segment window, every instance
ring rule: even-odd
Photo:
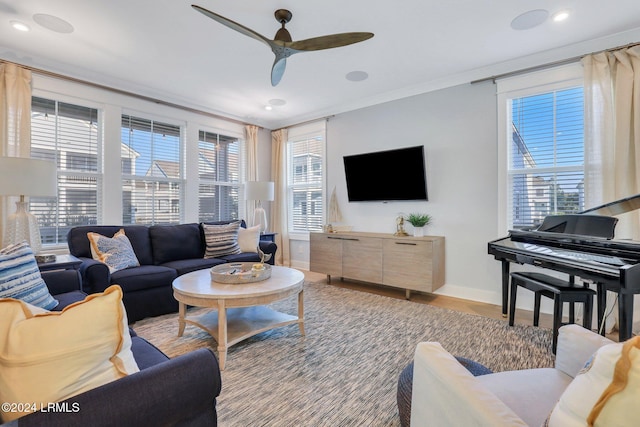
[[[242,171],[241,164],[243,164],[244,146],[243,142],[237,138],[199,130],[198,170],[199,176],[199,221],[203,222],[236,219],[240,218],[239,209],[239,193]]]
[[[515,91],[503,94],[506,107],[504,124],[507,129],[506,151],[507,155],[507,228],[523,229],[539,226],[546,216],[550,215],[578,213],[584,209],[584,149],[583,88],[581,82],[573,79],[549,85],[534,85],[531,89]]]
[[[33,96],[31,119],[31,157],[56,162],[58,171],[58,198],[30,198],[30,211],[38,218],[43,245],[52,245],[66,243],[66,236],[71,227],[82,225],[95,224],[99,221],[99,216],[101,201],[100,192],[102,176],[101,171],[100,126],[97,109],[40,98]]]
[[[122,178],[123,224],[177,224],[181,221],[180,203],[183,185],[183,170],[181,150],[181,132],[179,126],[131,116],[123,114],[121,128],[122,150]]]
[[[289,231],[294,233],[299,232],[304,233],[314,231],[321,231],[324,220],[325,203],[324,198],[324,171],[325,129],[324,122],[299,128],[294,128],[289,131],[289,139],[287,147],[288,169],[288,178],[289,216],[290,220]]]

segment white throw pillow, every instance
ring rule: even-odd
[[[246,228],[239,227],[238,238],[238,242],[241,252],[256,252],[259,244],[260,238],[260,225],[244,229]]]
[[[0,250],[0,298],[15,298],[48,310],[52,309],[58,305],[58,301],[53,298],[41,276],[33,251],[25,240],[19,243],[10,245]]]
[[[93,294],[81,301],[70,305],[60,312],[49,312],[15,299],[0,299],[0,310],[2,317],[0,324],[0,402],[32,404],[37,408],[46,407],[48,403],[58,402],[139,371],[131,350],[131,341],[125,309],[122,303],[122,289],[114,284],[103,293]],[[11,421],[31,412],[31,407],[21,412],[10,411],[3,404],[1,413],[3,422]]]
[[[580,372],[569,385],[560,398],[550,415],[547,423],[547,427],[574,427],[590,425],[605,427],[614,426],[619,427],[630,426],[638,426],[640,421],[636,411],[640,400],[640,335],[622,343],[609,344],[598,349]]]
[[[103,262],[107,265],[111,273],[130,267],[135,267],[140,265],[130,242],[123,229],[121,229],[111,238],[92,232],[87,233],[90,243],[91,251],[93,259]]]

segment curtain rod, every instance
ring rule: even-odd
[[[640,42],[635,42],[624,45],[604,50],[597,52],[593,52],[586,54],[552,62],[517,70],[484,78],[472,81],[469,83],[472,84],[481,83],[487,81],[493,81],[494,83],[498,79],[514,76],[531,72],[568,64],[576,62],[580,60],[586,55],[604,52],[610,52],[635,46],[640,45]]]
[[[13,62],[2,59],[0,59],[0,63],[12,64],[26,69],[34,73],[50,77],[52,77],[104,90],[131,97],[157,104],[207,116],[210,117],[227,121],[242,125],[254,125],[239,120],[185,106],[169,102],[135,93],[80,79],[64,75],[41,69],[36,68]]]
[[[317,122],[324,120],[326,122],[327,122],[336,115],[328,115],[330,116],[321,117],[314,119],[310,119],[302,122],[296,123],[279,129],[287,128],[285,129],[287,129],[312,123]]]

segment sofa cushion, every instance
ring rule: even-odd
[[[143,370],[147,368],[169,360],[169,358],[156,347],[141,337],[132,334],[132,344],[131,348],[133,355],[140,370]]]
[[[30,403],[45,407],[50,402],[57,402],[139,371],[131,350],[131,342],[126,315],[122,302],[122,290],[117,286],[112,286],[103,293],[89,296],[82,301],[71,305],[60,312],[49,312],[21,301],[10,299],[0,300],[0,311],[4,314],[0,327],[0,401]],[[5,412],[3,405],[2,414],[3,421],[13,420],[32,411]]]
[[[416,426],[428,425],[433,426],[527,426],[512,410],[481,383],[480,379],[491,375],[474,376],[437,342],[422,342],[417,345],[414,357],[414,365],[411,412],[412,424]]]
[[[241,252],[256,252],[259,244],[260,238],[260,225],[252,227],[246,228],[240,228],[238,234],[238,242]]]
[[[154,264],[159,265],[172,261],[196,258],[203,258],[204,254],[204,246],[199,225],[195,223],[190,224],[170,225],[156,225],[149,227],[149,236],[151,241]]]
[[[477,377],[480,382],[520,417],[528,426],[541,426],[560,396],[571,381],[571,377],[560,371],[552,368],[540,368],[538,369],[531,369],[500,372]]]
[[[41,276],[33,251],[25,241],[19,243],[10,245],[0,250],[0,298],[15,298],[48,310],[53,308],[58,305],[58,301],[52,297],[46,285]]]
[[[176,270],[178,276],[194,271],[212,267],[226,262],[225,260],[217,258],[200,258],[198,259],[189,259],[173,261],[163,264],[164,267],[168,267]]]
[[[126,293],[150,288],[171,286],[173,280],[177,277],[176,270],[164,266],[146,265],[122,270],[116,272],[111,275],[111,283],[120,285]]]
[[[636,336],[623,343],[608,344],[598,349],[562,395],[550,415],[548,425],[552,427],[559,426],[566,427],[587,425],[606,426],[638,426],[638,417],[635,411],[637,405],[640,400],[640,336]]]
[[[121,229],[110,238],[97,233],[92,232],[86,233],[90,242],[91,248],[92,258],[101,262],[107,265],[111,273],[121,270],[125,268],[139,266],[140,264],[133,250],[131,243],[125,233],[124,229]]]
[[[228,255],[219,258],[228,262],[257,262],[262,261],[257,253],[258,252],[244,252],[236,254]]]
[[[76,302],[81,301],[88,295],[84,292],[77,290],[79,291],[73,291],[60,294],[56,294],[55,297],[60,303],[52,310],[57,311],[61,311],[68,306]]]
[[[143,225],[116,226],[98,225],[83,226],[73,227],[69,232],[67,239],[70,253],[76,257],[85,258],[92,258],[90,244],[86,233],[93,232],[109,237],[111,237],[121,229],[123,229],[131,244],[138,260],[141,265],[149,265],[153,264],[151,245],[149,235],[148,227]]]
[[[207,224],[201,224],[204,232],[206,248],[204,258],[217,258],[222,256],[240,253],[240,249],[238,245],[238,230],[240,226],[240,221],[235,221],[228,224],[215,225]]]

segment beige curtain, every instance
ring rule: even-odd
[[[258,127],[254,125],[246,125],[244,129],[247,159],[246,181],[255,181],[259,180],[258,159],[258,140],[257,135],[258,131]],[[254,225],[254,212],[258,201],[250,200],[245,200],[246,216],[247,225]]]
[[[287,188],[286,173],[287,157],[286,153],[287,149],[287,141],[288,133],[287,129],[272,131],[272,161],[271,168],[272,178],[275,188],[275,194],[274,201],[271,206],[271,212],[269,228],[276,233],[276,242],[278,249],[276,256],[276,265],[290,266],[290,254],[288,229]]]
[[[640,193],[640,45],[609,52],[603,52],[585,56],[582,61],[584,68],[585,86],[585,207],[591,207]],[[632,239],[640,242],[640,212],[636,211],[618,216],[619,222],[616,228],[616,239]],[[607,321],[607,330],[611,329],[617,317],[617,308]],[[640,319],[640,301],[636,297],[634,319]],[[607,309],[613,304],[608,302]]]
[[[10,63],[0,63],[0,156],[7,157],[30,157],[31,119],[31,71]],[[0,236],[4,236],[5,223],[8,215],[15,210],[16,197],[0,197]]]

